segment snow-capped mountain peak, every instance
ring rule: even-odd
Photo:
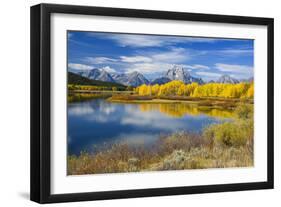
[[[173,80],[182,80],[184,83],[186,78],[187,79],[190,75],[189,72],[182,67],[177,65],[175,65],[170,69],[168,70],[165,76],[170,79]]]
[[[108,82],[115,82],[113,78],[111,76],[106,70],[102,69],[94,68],[95,69],[87,70],[69,70],[72,72],[87,78],[94,80],[98,80]]]
[[[180,80],[184,82],[185,83],[189,83],[196,82],[200,84],[203,84],[203,80],[200,78],[196,78],[190,75],[190,74],[187,69],[179,65],[175,65],[170,69],[168,70],[164,77],[165,77],[171,80]]]
[[[124,84],[132,86],[138,86],[144,84],[149,84],[149,81],[140,73],[136,71],[133,72],[125,74],[124,80]]]
[[[240,82],[236,79],[228,75],[223,75],[215,82],[220,83],[232,83],[233,84],[238,83]]]
[[[106,70],[102,69],[100,72],[100,75],[98,77],[99,80],[107,82],[115,82],[113,78],[111,76]]]

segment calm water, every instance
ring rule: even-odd
[[[204,126],[213,123],[218,123],[231,117],[231,112],[214,109],[200,109],[188,104],[124,104],[110,103],[103,99],[96,99],[88,101],[69,103],[68,108],[68,155],[74,154],[79,155],[82,150],[92,151],[94,145],[99,145],[105,143],[110,143],[118,141],[125,141],[129,144],[135,145],[140,144],[147,146],[153,144],[161,134],[168,134],[180,131],[200,132]]]

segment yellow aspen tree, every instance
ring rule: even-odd
[[[159,91],[159,87],[160,88],[158,84],[156,84],[152,86],[152,95],[157,95]]]
[[[247,92],[247,97],[250,98],[254,98],[254,85],[252,82]]]

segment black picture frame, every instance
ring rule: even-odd
[[[31,127],[31,148],[30,155],[31,159],[30,190],[30,199],[35,202],[42,203],[81,201],[109,199],[128,198],[152,196],[159,196],[187,194],[250,190],[263,189],[272,189],[274,185],[274,148],[273,144],[274,120],[274,69],[273,71],[274,63],[273,55],[274,49],[274,20],[269,18],[221,15],[188,13],[161,11],[127,9],[66,5],[46,4],[40,4],[31,7],[31,35],[30,39],[31,43]],[[267,182],[256,182],[229,184],[177,187],[145,189],[98,192],[91,192],[67,194],[50,194],[51,185],[50,180],[51,161],[50,156],[51,145],[50,141],[51,119],[51,93],[50,48],[50,31],[51,33],[50,17],[52,13],[61,13],[91,15],[122,17],[147,18],[153,19],[176,20],[213,23],[211,22],[256,25],[262,25],[267,26],[268,43],[267,54],[268,63],[267,68],[268,79],[267,83],[267,111],[268,115],[267,120]]]

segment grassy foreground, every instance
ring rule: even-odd
[[[148,149],[143,146],[131,146],[126,143],[118,143],[101,147],[96,154],[82,153],[78,156],[73,155],[68,157],[68,174],[72,175],[106,173],[133,172],[147,171],[170,170],[195,169],[214,168],[241,167],[248,167],[253,166],[253,106],[248,104],[238,105],[235,111],[235,117],[233,121],[210,125],[205,128],[201,134],[195,134],[184,132],[180,132],[173,134],[160,137],[156,143]]]

